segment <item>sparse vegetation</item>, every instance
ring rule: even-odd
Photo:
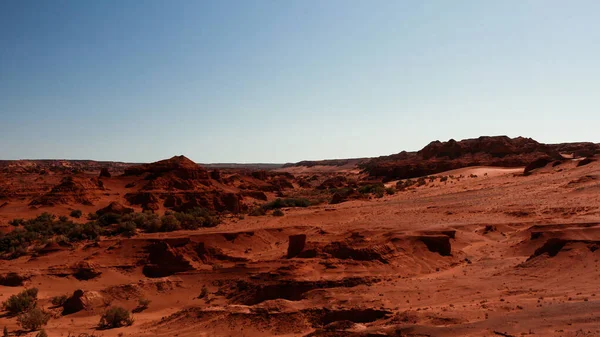
[[[284,212],[280,209],[275,209],[272,214],[274,216],[284,216]]]
[[[36,336],[37,337],[48,337],[48,335],[45,331],[45,330],[42,329]]]
[[[15,227],[17,227],[24,224],[25,220],[20,218],[16,218],[10,221],[9,220],[9,224]]]
[[[394,195],[396,191],[395,190],[394,188],[390,187],[389,187],[385,189],[386,193],[386,194],[390,195]]]
[[[50,314],[38,308],[34,308],[20,315],[19,315],[17,319],[17,323],[25,330],[32,331],[39,330],[43,326],[47,324],[51,316]]]
[[[133,324],[133,319],[130,312],[121,307],[115,306],[106,310],[101,317],[99,324],[100,329],[108,329],[121,327],[125,326],[129,326]]]
[[[37,217],[29,220],[15,219],[9,222],[17,228],[6,234],[0,234],[0,255],[5,258],[16,258],[26,254],[30,246],[37,243],[45,244],[52,239],[58,240],[59,237],[62,242],[77,242],[85,240],[93,240],[102,235],[110,236],[121,235],[128,237],[134,236],[139,228],[147,232],[168,232],[183,229],[196,229],[202,227],[214,227],[220,222],[219,218],[212,214],[208,210],[200,208],[195,208],[182,212],[172,212],[160,218],[156,215],[148,212],[133,214],[122,215],[111,213],[103,214],[95,220],[82,224],[75,223],[64,216],[58,217],[49,213],[44,213]]]
[[[15,295],[10,296],[2,305],[3,309],[7,311],[11,315],[15,315],[23,313],[32,309],[37,305],[37,300],[38,288],[29,288],[31,289],[26,289],[19,293]]]
[[[399,191],[403,191],[416,184],[416,182],[410,179],[407,179],[403,181],[402,180],[397,182],[396,185],[396,189]]]
[[[307,207],[311,204],[309,200],[304,198],[278,198],[273,201],[265,204],[261,207],[265,210],[269,210],[281,208],[286,207]]]
[[[9,334],[8,330],[6,326],[4,326],[3,333],[3,337],[8,337],[9,335]]]
[[[62,295],[60,296],[56,296],[51,299],[51,303],[56,307],[58,307],[63,306],[66,301],[67,301],[68,297],[67,295]]]
[[[149,306],[151,302],[150,300],[142,297],[141,296],[138,300],[138,305],[133,311],[134,313],[138,313],[148,309]]]
[[[83,214],[81,210],[73,210],[72,212],[71,210],[70,216],[74,218],[81,218],[82,214]]]

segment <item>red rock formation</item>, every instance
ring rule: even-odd
[[[525,166],[538,158],[545,157],[552,159],[561,159],[560,154],[549,145],[541,144],[532,139],[519,137],[511,139],[505,136],[481,137],[474,139],[467,139],[458,142],[452,139],[447,142],[433,141],[421,150],[415,153],[402,152],[394,155],[375,158],[361,165],[364,171],[372,177],[379,177],[387,181],[397,179],[413,178],[437,173],[462,167],[482,165],[513,167]]]

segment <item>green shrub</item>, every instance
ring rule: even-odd
[[[169,232],[179,230],[181,229],[181,225],[178,219],[173,215],[166,215],[161,218],[161,231],[164,232]]]
[[[51,299],[51,303],[56,307],[63,306],[66,301],[67,301],[68,297],[67,295],[63,295],[59,296],[56,296]]]
[[[131,237],[135,235],[137,227],[135,222],[131,221],[125,221],[127,222],[122,222],[115,226],[114,233],[116,235],[122,235],[126,237]]]
[[[358,192],[362,194],[380,194],[385,193],[385,187],[382,183],[378,183],[376,184],[372,184],[364,185],[358,188]]]
[[[20,218],[17,218],[10,221],[9,220],[9,224],[15,227],[17,227],[25,222],[25,220]]]
[[[126,326],[133,324],[133,319],[129,311],[121,307],[114,306],[116,307],[111,307],[105,311],[101,317],[99,324],[99,328],[105,329],[116,328]]]
[[[148,299],[144,298],[139,298],[138,301],[138,307],[146,309],[150,306],[148,305],[152,302]]]
[[[272,214],[274,216],[284,216],[284,214],[282,210],[280,209],[275,209]]]
[[[121,215],[114,213],[112,213],[108,212],[110,213],[105,213],[99,216],[97,220],[97,223],[101,226],[107,226],[119,223],[121,219]]]
[[[80,210],[74,210],[70,212],[70,216],[74,218],[80,218],[82,215],[82,211]]]
[[[49,320],[51,316],[50,314],[38,308],[34,308],[18,316],[17,321],[20,326],[25,330],[32,331],[39,330],[42,326],[46,325]]]
[[[35,308],[37,301],[38,288],[30,288],[23,291],[15,295],[10,296],[2,305],[4,309],[10,313],[8,314],[14,315],[23,313],[31,309]]]
[[[310,206],[310,200],[303,198],[286,198],[282,199],[278,198],[273,201],[265,204],[260,207],[265,210],[269,210],[281,208],[286,207],[306,207]]]
[[[390,187],[389,187],[385,189],[386,193],[386,194],[390,195],[394,195],[396,191],[395,190],[394,188]]]

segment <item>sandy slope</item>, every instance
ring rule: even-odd
[[[104,239],[97,245],[82,245],[34,258],[26,257],[0,263],[0,274],[14,271],[30,277],[24,286],[40,288],[41,307],[49,308],[49,297],[73,292],[76,288],[96,292],[113,303],[134,309],[140,296],[153,300],[148,309],[134,315],[135,323],[131,327],[95,332],[104,336],[343,336],[387,335],[394,336],[600,336],[600,304],[597,284],[600,252],[600,163],[580,167],[567,162],[556,167],[542,169],[527,177],[515,175],[516,171],[497,168],[468,168],[445,173],[466,177],[442,182],[437,180],[415,189],[378,199],[285,210],[285,217],[232,217],[216,228],[195,231],[140,235],[131,239]],[[68,332],[92,332],[103,309],[100,304],[80,312],[65,316],[57,315],[46,328],[50,336],[66,336]],[[75,279],[72,267],[83,260],[93,264],[102,275],[87,281]],[[302,253],[292,258],[287,257],[288,237],[295,234],[307,234],[307,243]],[[24,287],[0,287],[0,301],[19,291]],[[0,325],[17,330],[15,318],[2,317]],[[207,287],[208,297],[198,298],[203,286]]]

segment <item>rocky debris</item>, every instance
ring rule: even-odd
[[[129,214],[134,212],[134,209],[126,207],[119,203],[120,202],[113,201],[107,206],[103,208],[96,211],[96,213],[100,216],[108,213],[122,215]]]
[[[108,168],[105,167],[101,169],[99,176],[99,178],[111,178],[112,175],[111,174]]]
[[[99,292],[93,291],[84,291],[80,289],[74,292],[72,296],[67,299],[63,305],[63,310],[62,315],[66,315],[78,312],[84,310],[90,311],[95,308],[103,306],[105,301],[103,296]]]
[[[301,253],[304,249],[306,242],[306,235],[304,234],[298,234],[296,235],[290,235],[289,238],[288,248],[287,253],[287,257],[290,258],[294,257]]]

